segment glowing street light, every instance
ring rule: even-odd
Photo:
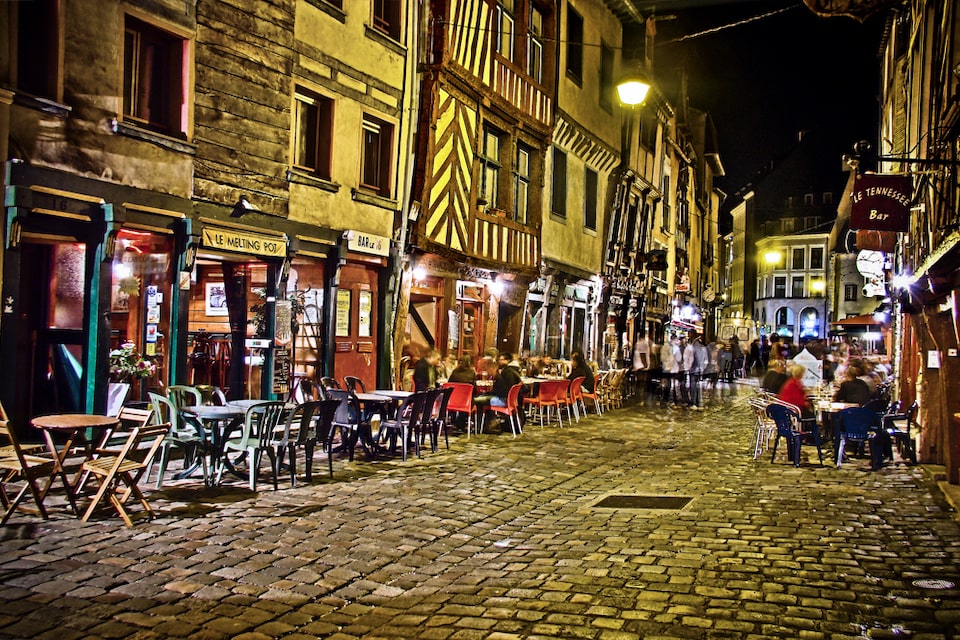
[[[764,255],[764,259],[766,263],[772,266],[779,264],[782,258],[781,252],[774,250],[769,250]]]
[[[627,106],[633,107],[643,103],[651,87],[649,83],[639,75],[632,75],[619,82],[616,87],[618,96],[621,103]]]
[[[811,291],[815,293],[819,294],[824,292],[826,287],[825,281],[821,280],[813,280],[810,285]]]

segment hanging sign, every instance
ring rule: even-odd
[[[910,218],[910,203],[912,199],[912,181],[909,176],[864,174],[856,176],[851,205],[850,229],[863,229],[904,232],[908,230]]]
[[[347,246],[349,251],[375,255],[385,257],[389,256],[390,244],[390,238],[373,234],[352,230],[347,232]]]

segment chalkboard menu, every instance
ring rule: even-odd
[[[285,394],[289,392],[289,387],[292,367],[290,349],[286,347],[276,347],[274,351],[273,384],[273,393],[278,394]]]

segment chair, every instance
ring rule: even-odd
[[[366,389],[364,384],[360,378],[355,376],[351,376],[344,376],[344,380],[347,390],[357,393],[366,393]]]
[[[325,376],[320,378],[320,383],[321,387],[326,391],[335,390],[341,390],[342,388],[339,382],[333,377]]]
[[[440,432],[442,431],[445,439],[446,448],[449,449],[449,438],[447,429],[449,412],[449,403],[455,389],[451,387],[444,386],[439,389],[440,394],[436,404],[435,410],[431,419],[431,426],[434,439],[433,444],[433,451],[436,452]]]
[[[267,452],[271,462],[271,470],[274,488],[278,488],[279,467],[282,460],[282,451],[286,450],[288,442],[283,437],[283,429],[280,425],[285,413],[285,403],[265,401],[251,406],[247,409],[240,436],[226,439],[223,443],[223,455],[228,456],[231,451],[246,454],[249,477],[249,486],[251,491],[256,491],[256,482],[263,453]],[[221,465],[218,471],[217,484],[220,483],[223,470],[226,465]]]
[[[585,400],[592,400],[593,402],[594,409],[597,415],[602,415],[602,411],[598,392],[607,374],[604,372],[599,374],[595,377],[594,388],[592,392],[582,389],[582,382],[580,394],[585,416],[587,412]]]
[[[573,401],[569,391],[572,382],[568,379],[557,380],[559,384],[556,396],[558,415],[561,409],[566,409],[568,420],[568,424],[573,424],[573,413],[577,413],[577,418],[579,421],[579,413],[573,405]],[[570,411],[573,406],[574,412]]]
[[[182,385],[170,385],[167,389],[167,396],[169,399],[178,410],[193,406],[199,406],[203,404],[203,400],[201,392],[196,388],[192,386]]]
[[[305,466],[307,483],[312,481],[312,471],[313,455],[318,442],[327,453],[330,477],[333,477],[332,455],[333,451],[333,438],[335,434],[334,421],[340,402],[336,400],[328,399],[324,400],[309,401],[294,409],[289,415],[288,421],[296,421],[299,414],[300,421],[296,446],[305,450]],[[295,474],[292,469],[291,475],[295,485]],[[307,405],[313,405],[311,410]]]
[[[510,423],[512,433],[515,438],[518,433],[522,433],[522,428],[519,405],[520,407],[519,398],[523,385],[518,383],[512,386],[508,391],[505,408],[491,405],[487,407],[487,411],[506,416]],[[482,431],[482,425],[480,430]]]
[[[447,406],[447,412],[464,413],[467,415],[467,436],[470,437],[471,427],[474,423],[475,415],[477,410],[473,402],[474,388],[472,384],[466,383],[448,382],[442,385],[442,388],[452,388],[453,392],[448,401]]]
[[[586,409],[583,396],[583,384],[585,380],[585,376],[580,376],[571,380],[569,391],[569,395],[574,411],[575,418],[579,423],[581,414],[581,409],[584,416],[586,415]]]
[[[437,438],[438,436],[436,418],[442,396],[445,391],[441,388],[433,388],[425,391],[426,396],[423,402],[422,411],[420,418],[416,423],[415,431],[413,433],[414,438],[418,440],[418,447],[420,447],[425,437],[429,435],[430,439],[431,451],[433,453],[437,451]]]
[[[800,464],[800,455],[803,438],[810,433],[802,430],[800,421],[801,413],[797,407],[784,403],[772,402],[766,406],[766,413],[773,421],[776,426],[776,434],[773,442],[771,462],[775,460],[778,443],[781,437],[785,439],[788,447],[788,458],[797,468]]]
[[[353,459],[353,455],[358,440],[369,457],[376,457],[376,445],[375,440],[379,439],[379,432],[376,439],[370,429],[370,421],[364,419],[363,410],[355,393],[342,389],[327,389],[326,393],[328,399],[337,401],[337,410],[333,419],[333,429],[340,432],[340,447],[347,450],[351,463]]]
[[[917,456],[915,444],[910,430],[916,423],[916,415],[918,411],[918,404],[915,400],[905,413],[899,412],[899,404],[889,413],[882,416],[882,423],[883,427],[897,445],[898,451],[902,457],[906,456],[915,466],[917,463]]]
[[[207,448],[207,441],[202,424],[192,420],[185,420],[173,402],[167,398],[150,391],[148,395],[152,405],[155,422],[171,424],[160,452],[159,469],[156,482],[156,488],[161,489],[164,475],[169,462],[170,452],[174,447],[182,449],[184,453],[184,468],[195,466],[197,455],[202,466],[204,481],[209,481],[207,463],[205,456]],[[148,469],[147,478],[151,473]]]
[[[862,407],[853,407],[840,411],[837,418],[838,443],[837,448],[836,464],[837,468],[841,467],[845,450],[848,442],[864,443],[870,445],[871,467],[875,470],[882,466],[883,452],[876,437],[875,429],[879,427],[879,420],[877,414],[872,410]]]
[[[309,401],[317,401],[326,399],[325,390],[322,385],[307,377],[298,377],[291,386],[287,401],[296,404]]]
[[[536,408],[540,422],[540,426],[544,427],[544,414],[546,411],[548,424],[550,421],[551,407],[555,407],[557,411],[558,422],[562,428],[562,419],[558,397],[562,382],[568,382],[559,380],[546,380],[539,383],[538,392],[536,396],[525,398],[523,402],[524,407]]]
[[[3,452],[0,456],[0,501],[6,509],[0,521],[0,526],[5,525],[13,513],[20,505],[28,493],[31,495],[39,513],[43,519],[49,518],[43,503],[45,491],[40,488],[37,481],[41,479],[47,479],[52,482],[57,463],[50,457],[27,453],[21,446],[9,421],[5,419],[0,421],[0,438],[5,442],[2,448]],[[18,478],[22,481],[23,485],[15,497],[11,499],[7,491],[8,485]]]
[[[138,427],[130,431],[126,441],[120,450],[115,453],[102,455],[96,459],[85,461],[81,466],[81,471],[96,479],[99,485],[98,489],[81,520],[86,523],[100,503],[106,498],[129,528],[133,525],[132,518],[124,506],[131,495],[140,502],[148,516],[152,519],[153,511],[137,484],[147,467],[163,444],[171,425],[167,423]]]
[[[770,403],[769,400],[758,396],[749,400],[749,403],[754,413],[755,420],[754,451],[753,460],[758,459],[761,453],[765,451],[776,430],[776,425],[768,415],[766,410]]]
[[[381,432],[389,436],[391,443],[391,453],[395,452],[397,438],[401,441],[402,459],[406,462],[408,446],[411,435],[416,433],[423,418],[424,408],[429,392],[422,391],[413,393],[402,401],[394,418],[382,420],[380,426]],[[417,455],[421,456],[418,442],[415,437],[413,440]]]
[[[227,404],[226,396],[221,388],[213,385],[196,385],[195,388],[202,398],[200,404],[204,405],[223,406]]]

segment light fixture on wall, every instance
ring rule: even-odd
[[[240,195],[240,196],[229,217],[238,218],[242,217],[250,211],[256,211],[256,208],[250,202],[246,195]]]

